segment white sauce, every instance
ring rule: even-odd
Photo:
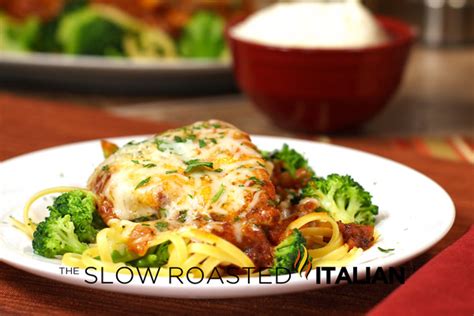
[[[231,30],[231,34],[235,38],[245,41],[286,48],[360,48],[380,44],[388,40],[388,36],[368,10],[363,7],[358,0],[349,0],[337,2],[303,2],[275,4],[257,12]]]

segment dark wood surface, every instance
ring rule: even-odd
[[[354,130],[344,131],[345,135],[355,135],[360,137],[383,136],[389,137],[412,136],[434,137],[458,135],[474,136],[474,89],[469,87],[474,87],[474,45],[464,47],[437,49],[420,46],[414,47],[401,84],[397,92],[384,109],[372,120]],[[266,116],[257,109],[248,98],[240,94],[216,95],[166,95],[157,93],[146,95],[140,94],[126,95],[119,91],[104,93],[83,93],[75,91],[66,91],[53,86],[48,86],[41,88],[37,85],[25,84],[7,85],[0,81],[0,90],[14,91],[19,94],[30,97],[39,97],[51,100],[60,100],[70,103],[74,102],[92,107],[101,107],[120,116],[140,118],[150,121],[164,121],[182,124],[210,118],[220,119],[232,123],[250,133],[283,136],[294,136],[291,132],[277,127],[268,120]]]
[[[247,313],[270,314],[361,314],[368,311],[395,289],[398,285],[348,285],[288,295],[239,299],[203,300],[192,300],[151,298],[112,293],[72,286],[35,276],[0,263],[0,314],[97,314],[101,313],[114,314],[146,314],[161,313],[178,314],[205,313],[222,314],[227,313],[242,314]],[[29,151],[75,141],[97,138],[146,133],[156,133],[172,126],[166,123],[153,123],[115,117],[99,110],[18,99],[9,95],[0,95],[0,161]],[[461,236],[474,221],[474,167],[466,163],[454,163],[423,157],[409,151],[385,149],[377,139],[335,139],[334,142],[348,146],[363,149],[395,160],[408,165],[428,175],[445,188],[454,200],[457,211],[456,221],[448,235],[427,252],[404,265],[409,275]]]

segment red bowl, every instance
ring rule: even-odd
[[[265,113],[279,126],[297,131],[312,132],[327,132],[352,127],[368,120],[384,107],[399,85],[411,46],[414,39],[414,31],[403,22],[387,17],[376,17],[379,23],[391,37],[389,41],[380,45],[358,49],[287,49],[257,44],[236,39],[228,32],[229,40],[234,62],[234,71],[240,88],[251,98],[258,108]]]

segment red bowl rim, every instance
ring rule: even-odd
[[[319,52],[324,53],[362,53],[378,51],[389,49],[396,47],[412,44],[416,36],[415,29],[403,21],[390,17],[380,15],[374,16],[378,22],[383,28],[392,38],[386,42],[376,45],[366,47],[354,48],[293,48],[281,47],[264,44],[259,44],[254,42],[238,39],[231,35],[231,31],[233,27],[244,20],[246,18],[241,17],[230,22],[226,31],[226,34],[230,41],[245,45],[255,49],[263,49],[280,52],[302,54],[311,54]]]

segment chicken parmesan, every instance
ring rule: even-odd
[[[144,219],[154,219],[169,231],[185,226],[199,228],[221,236],[246,250],[255,263],[263,266],[271,264],[272,256],[272,247],[265,235],[265,230],[279,222],[280,215],[276,205],[275,189],[270,179],[272,171],[271,164],[267,163],[248,135],[227,123],[211,120],[168,131],[141,142],[127,144],[108,157],[103,163],[99,165],[89,180],[88,188],[99,197],[98,207],[100,215],[106,224],[112,218],[134,221]]]
[[[94,170],[87,183],[87,188],[60,187],[43,190],[34,195],[25,206],[23,223],[14,220],[14,225],[30,235],[35,253],[48,258],[61,257],[63,264],[83,268],[90,266],[116,272],[122,267],[157,269],[159,276],[169,275],[171,268],[178,267],[194,276],[212,276],[215,270],[230,274],[230,269],[264,272],[271,275],[306,271],[306,276],[314,266],[344,266],[374,244],[376,237],[374,228],[378,207],[372,203],[372,196],[349,175],[331,174],[325,177],[318,176],[306,158],[299,152],[285,144],[272,151],[261,151],[251,140],[248,134],[225,122],[209,120],[170,130],[141,141],[132,141],[120,147],[109,141],[100,141],[105,158]],[[61,193],[48,208],[49,216],[39,223],[32,222],[30,214],[31,205],[39,198],[56,193]]]

